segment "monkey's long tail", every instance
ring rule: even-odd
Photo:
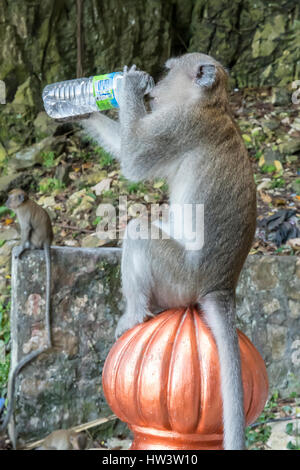
[[[4,431],[7,427],[11,417],[14,407],[15,389],[16,379],[21,369],[27,364],[38,356],[43,352],[52,346],[51,335],[50,312],[50,300],[51,278],[51,269],[50,248],[49,244],[44,243],[44,247],[46,266],[46,304],[45,325],[47,333],[47,346],[31,352],[22,359],[19,362],[11,373],[8,383],[8,408],[3,421],[0,425],[0,432]]]
[[[40,348],[28,354],[23,358],[22,358],[11,373],[8,384],[8,408],[3,421],[0,425],[0,432],[4,431],[7,427],[11,417],[14,407],[15,387],[16,379],[21,369],[28,363],[34,359],[48,348]]]
[[[45,323],[47,335],[48,347],[52,347],[51,328],[51,321],[50,317],[51,303],[51,268],[50,247],[49,245],[45,243],[44,246],[45,257],[46,265],[46,302]]]
[[[237,332],[235,324],[235,297],[234,292],[223,291],[210,293],[200,300],[199,303],[204,313],[206,321],[212,332],[216,342],[219,356],[221,379],[221,385],[223,405],[224,439],[224,450],[241,450],[245,448],[245,423],[243,397],[243,389],[241,372],[240,353]]]

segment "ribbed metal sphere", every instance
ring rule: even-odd
[[[204,321],[203,314],[195,308],[169,310],[127,332],[115,343],[106,360],[103,372],[103,387],[108,404],[117,416],[128,424],[139,438],[132,448],[220,448],[222,444],[222,405],[219,363],[216,344],[211,331]],[[250,341],[242,332],[238,331],[241,356],[244,393],[244,405],[247,425],[251,423],[259,416],[267,399],[268,389],[267,373],[263,359]],[[184,440],[192,442],[179,447],[178,441]],[[172,447],[172,439],[178,443]],[[152,444],[148,442],[152,435]]]

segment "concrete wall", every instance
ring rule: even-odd
[[[55,429],[71,426],[110,414],[102,392],[101,373],[105,359],[114,341],[114,329],[124,306],[120,289],[120,249],[114,248],[88,249],[56,247],[52,249],[52,321],[54,348],[26,367],[21,373],[17,382],[17,397],[14,429],[21,441],[43,436]],[[285,396],[296,389],[300,392],[300,261],[298,257],[253,256],[248,258],[240,280],[238,291],[238,304],[239,326],[250,338],[262,354],[267,363],[271,390],[280,389]],[[44,327],[44,291],[45,267],[42,251],[26,253],[20,261],[12,260],[12,310],[11,317],[12,339],[12,364],[45,340]]]

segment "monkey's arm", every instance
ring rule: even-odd
[[[189,150],[188,144],[185,145],[184,136],[179,143],[179,136],[184,135],[181,128],[180,133],[177,124],[172,117],[161,109],[159,113],[154,112],[146,115],[140,119],[130,121],[126,119],[126,125],[121,121],[122,136],[121,143],[121,154],[120,159],[122,172],[125,177],[133,181],[149,180],[162,177],[166,178],[175,167],[179,165],[181,161],[177,156]]]
[[[123,129],[126,133],[127,128],[130,128],[131,123],[135,122],[139,119],[143,118],[147,113],[144,101],[144,95],[149,83],[150,75],[145,72],[136,70],[136,66],[134,64],[128,72],[128,67],[124,67],[124,74],[120,102],[120,112],[121,134],[123,139]]]
[[[134,66],[128,72],[124,69],[124,79],[120,102],[120,111],[119,115],[121,132],[121,147],[120,156],[121,168],[124,176],[131,180],[136,181],[158,177],[166,177],[170,172],[170,167],[178,158],[178,153],[189,149],[184,147],[185,136],[183,110],[172,103],[172,107],[160,107],[153,112],[147,113],[144,102],[144,94],[149,82],[149,75],[144,72],[137,71]]]
[[[93,113],[90,118],[85,120],[81,121],[82,126],[93,139],[102,147],[114,157],[118,160],[120,157],[120,144],[121,140],[120,133],[120,126],[118,122],[113,120],[109,118],[103,114],[99,113]]]

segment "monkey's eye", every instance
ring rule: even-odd
[[[19,202],[23,202],[24,200],[24,195],[23,194],[19,194],[18,196],[18,200]]]

